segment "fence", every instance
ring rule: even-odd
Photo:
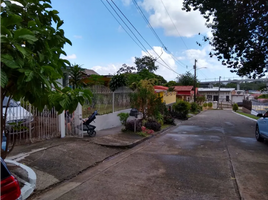
[[[89,88],[93,94],[92,102],[91,103],[87,102],[83,105],[82,111],[83,115],[82,114],[83,118],[87,118],[90,114],[91,115],[94,110],[97,110],[99,114],[105,114],[112,113],[116,111],[127,109],[131,107],[130,102],[130,93],[133,93],[133,91],[127,87],[121,87],[117,89],[117,90],[113,92],[107,87],[100,85],[95,85]]]

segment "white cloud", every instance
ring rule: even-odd
[[[183,0],[163,0],[165,8],[160,0],[145,0],[140,4],[150,15],[150,19],[149,17],[150,22],[153,27],[162,27],[165,31],[166,35],[173,36],[178,36],[191,37],[199,33],[206,33],[208,30],[205,25],[205,20],[202,15],[198,11],[194,11],[188,12],[182,10],[182,4]],[[174,27],[172,21],[173,21],[177,28]],[[169,14],[166,13],[166,8]],[[170,19],[171,16],[172,22]]]
[[[96,71],[98,74],[103,75],[112,75],[116,74],[119,69],[122,66],[120,65],[109,64],[109,65],[105,67],[106,66],[96,66],[92,67],[92,70]]]
[[[62,56],[63,59],[71,60],[72,59],[76,59],[77,58],[76,54],[72,54],[67,56]]]
[[[74,38],[78,39],[82,39],[83,37],[80,35],[74,35]]]
[[[177,66],[172,56],[164,51],[162,48],[163,47],[153,47],[153,50],[149,50],[148,52],[157,59],[156,65],[160,66],[159,67],[156,71],[155,73],[162,76],[163,77],[168,81],[175,80],[178,75],[177,69]],[[146,53],[142,51],[142,56],[148,55]],[[162,59],[162,60],[160,59],[161,57]],[[177,73],[175,73],[176,71]],[[166,66],[167,65],[169,66]]]

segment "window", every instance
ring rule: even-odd
[[[212,101],[212,95],[207,95],[207,99],[208,101]]]
[[[218,96],[213,96],[213,101],[218,101]]]

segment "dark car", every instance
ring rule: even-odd
[[[19,183],[17,180],[11,173],[8,169],[6,164],[2,158],[1,159],[1,200],[20,200],[22,199],[20,185],[19,187]]]

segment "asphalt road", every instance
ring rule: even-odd
[[[231,111],[214,110],[210,111],[206,111],[155,137],[102,163],[97,166],[86,171],[74,178],[56,187],[36,199],[92,199],[96,200],[111,199],[129,199],[149,199],[153,200],[172,199],[179,199],[186,200],[195,199],[202,200],[218,199],[223,200],[250,199],[259,200],[268,199],[268,142],[264,143],[257,142],[254,137],[255,122],[237,115]]]

